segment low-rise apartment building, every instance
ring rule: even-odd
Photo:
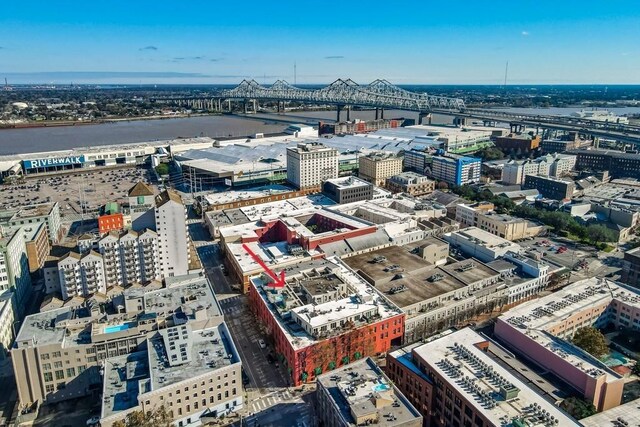
[[[21,408],[76,398],[102,392],[101,425],[109,427],[132,411],[148,411],[163,405],[176,426],[197,426],[203,414],[220,416],[243,407],[243,397],[240,358],[223,319],[222,311],[206,278],[193,275],[167,279],[167,287],[155,290],[133,287],[110,303],[98,305],[93,299],[84,305],[73,308],[69,306],[27,316],[22,324],[11,353]]]
[[[385,353],[394,345],[401,344],[404,328],[404,314],[395,306],[379,296],[374,289],[335,256],[289,267],[286,272],[286,283],[282,286],[274,285],[273,281],[264,275],[252,277],[249,292],[249,302],[258,319],[265,327],[273,342],[275,352],[283,360],[290,375],[291,383],[296,386],[315,379],[321,374],[360,359]]]
[[[402,310],[406,317],[403,341],[405,344],[415,342],[449,327],[460,324],[481,313],[489,312],[507,303],[507,288],[499,272],[474,259],[446,264],[429,262],[424,258],[430,256],[428,251],[419,256],[420,248],[425,246],[419,243],[404,247],[392,246],[346,258],[342,261],[348,265],[369,283],[388,301]],[[447,260],[448,253],[440,252],[440,256]]]
[[[575,184],[573,180],[565,180],[542,176],[526,175],[523,189],[536,189],[543,197],[556,200],[568,200],[572,198],[575,190]]]
[[[391,177],[387,179],[386,184],[387,189],[393,193],[405,193],[415,197],[430,194],[435,190],[435,181],[432,180],[423,175],[413,172],[405,172]]]
[[[366,358],[322,375],[317,378],[316,399],[316,412],[322,425],[329,427],[353,427],[365,425],[384,425],[390,427],[422,427],[423,420],[421,415],[393,384],[371,358]]]
[[[428,427],[462,426],[493,427],[509,425],[516,426],[543,427],[554,425],[570,427],[581,425],[540,395],[529,385],[525,383],[487,354],[489,342],[469,327],[431,340],[424,344],[412,346],[392,352],[387,357],[386,374],[424,417],[424,425]]]
[[[638,289],[605,279],[591,278],[576,282],[550,295],[520,305],[508,311],[498,318],[493,333],[505,345],[518,354],[555,375],[597,408],[598,412],[620,405],[625,378],[611,369],[605,364],[572,344],[568,341],[579,328],[592,326],[603,328],[610,325],[616,328],[627,328],[633,330],[640,330],[640,296]]]
[[[533,159],[520,161],[511,160],[505,164],[502,170],[502,183],[512,185],[519,185],[523,184],[527,175],[533,175],[557,177],[561,177],[567,173],[573,171],[575,167],[577,159],[575,155],[557,154],[550,154]]]

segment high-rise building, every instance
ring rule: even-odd
[[[0,360],[5,359],[12,344],[13,343],[15,322],[16,318],[14,309],[15,305],[14,298],[15,294],[10,291],[0,292]]]
[[[59,204],[56,202],[52,203],[34,205],[17,210],[0,212],[0,225],[7,228],[15,229],[27,225],[35,227],[37,224],[44,223],[46,224],[48,236],[51,242],[56,243],[62,238],[60,209]]]
[[[186,220],[187,214],[186,209],[179,195],[170,190],[166,190],[156,197],[155,218],[155,227],[158,237],[158,252],[160,263],[160,271],[162,276],[167,277],[178,276],[188,274],[190,267],[190,257],[189,246],[190,242]]]
[[[97,293],[106,294],[107,288],[103,258],[97,253],[93,251],[82,254],[75,252],[68,252],[58,263],[58,270],[60,285],[60,291],[63,299],[70,298],[76,296],[87,296]]]
[[[313,143],[300,143],[295,147],[287,148],[287,180],[299,189],[313,188],[317,187],[319,189],[324,181],[337,178],[339,170],[338,163],[338,152],[335,148],[330,148],[320,143],[315,142]]]
[[[377,186],[384,186],[387,178],[394,176],[402,172],[403,164],[403,158],[391,153],[379,152],[375,152],[359,157],[359,171],[358,176],[363,179],[372,183]]]
[[[104,260],[106,279],[108,286],[126,286],[134,284],[145,284],[153,280],[161,279],[157,232],[146,229],[139,233],[132,230],[123,233],[114,231],[101,238],[98,243],[99,251]]]
[[[29,269],[29,265],[23,233],[19,229],[10,232],[5,235],[0,235],[0,294],[6,291],[13,291],[15,294],[15,305],[16,317],[20,317],[24,312],[26,303],[31,293],[31,281]]]
[[[435,179],[459,186],[462,185],[478,182],[480,179],[481,163],[481,159],[469,157],[453,155],[445,156],[434,156],[432,160],[432,175]]]

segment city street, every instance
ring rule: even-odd
[[[231,285],[221,266],[223,261],[218,243],[212,240],[202,222],[190,220],[189,231],[208,278],[212,285],[223,311],[226,321],[242,359],[244,371],[249,379],[245,387],[246,391],[243,425],[250,426],[312,426],[312,406],[309,402],[309,393],[314,389],[308,386],[302,389],[288,388],[287,374],[277,361],[272,347],[266,335],[262,333],[254,316],[249,308],[247,296],[238,293]],[[258,342],[262,338],[267,344],[266,348],[261,348]],[[293,419],[298,424],[291,424]]]

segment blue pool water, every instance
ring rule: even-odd
[[[373,391],[376,392],[382,392],[388,390],[389,390],[390,387],[388,385],[384,384],[378,384],[373,387]]]
[[[118,332],[129,329],[130,325],[127,323],[123,324],[105,327],[104,332],[105,333],[111,333]]]
[[[613,367],[617,366],[624,365],[628,362],[626,357],[620,353],[614,350],[612,350],[610,354],[604,357],[602,361],[609,367]]]

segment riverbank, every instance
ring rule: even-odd
[[[109,123],[132,122],[141,121],[164,120],[198,117],[219,116],[223,114],[217,113],[200,113],[196,114],[177,114],[168,116],[166,115],[159,115],[139,117],[133,117],[111,118],[88,121],[43,121],[19,123],[0,123],[0,130],[7,129],[21,129],[47,127],[47,128],[56,127],[75,126],[96,125]]]

